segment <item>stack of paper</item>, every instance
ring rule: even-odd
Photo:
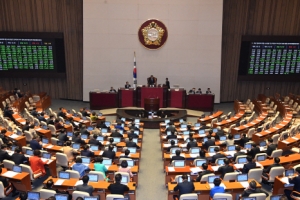
[[[212,167],[213,171],[218,171],[218,170],[220,166],[212,166],[211,169]]]
[[[194,168],[190,168],[191,172],[195,174],[199,172],[203,171],[200,167],[196,167]]]
[[[247,181],[243,181],[239,183],[245,188],[246,188],[250,185],[249,184]]]
[[[64,181],[64,179],[59,179],[53,184],[56,185],[62,185]]]
[[[83,185],[83,181],[82,180],[78,180],[75,185],[75,186],[82,185]]]
[[[9,177],[13,177],[19,173],[16,173],[18,172],[8,171],[3,174],[1,175]]]
[[[174,172],[175,170],[175,168],[173,167],[168,167],[168,171],[170,172]]]

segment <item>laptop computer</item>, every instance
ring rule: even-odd
[[[197,160],[195,164],[195,166],[200,167],[202,167],[202,163],[203,164],[208,162],[205,160]]]
[[[128,198],[115,198],[112,200],[128,200]]]
[[[73,149],[78,150],[80,148],[80,144],[78,143],[73,143],[72,146]]]
[[[185,121],[182,119],[180,119],[179,122],[182,123]]]
[[[220,139],[220,141],[226,141],[227,137],[225,136],[221,136]]]
[[[56,200],[68,200],[68,196],[70,195],[67,194],[55,194],[54,196]]]
[[[167,135],[171,135],[171,131],[167,131],[167,133],[166,131]]]
[[[16,145],[12,145],[11,147],[11,151],[15,151],[15,149],[17,146]]]
[[[134,165],[134,161],[132,160],[126,160],[128,164],[128,167],[133,167]]]
[[[270,200],[280,200],[280,199],[282,195],[274,195],[270,197]]]
[[[264,155],[259,155],[258,157],[257,155],[257,160],[258,162],[266,160],[266,156]]]
[[[209,153],[215,153],[215,152],[214,148],[216,147],[209,147],[208,151],[209,149]]]
[[[293,176],[294,174],[294,169],[293,168],[291,169],[285,170],[285,176]]]
[[[237,140],[241,138],[241,135],[239,134],[235,134],[234,136],[234,140]]]
[[[194,127],[200,127],[202,125],[200,123],[196,123],[195,122]]]
[[[239,182],[244,182],[248,181],[248,174],[238,174],[236,179],[238,183]]]
[[[247,161],[246,157],[240,157],[239,159],[238,157],[237,163],[239,164],[243,164],[247,163]]]
[[[58,178],[61,179],[70,179],[70,173],[69,172],[61,171],[58,173]]]
[[[135,124],[139,124],[140,123],[140,119],[135,119],[134,122]]]
[[[188,131],[183,131],[183,135],[189,135],[190,132]]]
[[[201,135],[205,134],[205,130],[202,129],[198,131],[199,135]]]
[[[266,141],[261,141],[259,146],[262,147],[268,146],[267,145]]]
[[[70,137],[72,137],[73,136],[73,132],[67,132],[67,136]]]
[[[242,197],[241,200],[256,200],[256,197]]]
[[[199,150],[200,152],[199,148],[191,148],[190,153],[193,154],[199,154]]]
[[[135,127],[139,129],[140,125],[139,127],[139,124],[135,124]]]
[[[98,113],[99,118],[100,117],[104,115],[102,113]]]
[[[102,128],[101,131],[103,133],[107,133],[108,131],[108,129],[106,128]]]
[[[22,135],[22,131],[17,130],[16,134],[18,135]]]
[[[28,150],[30,149],[26,150],[26,155],[32,156],[33,154],[33,150]]]
[[[183,160],[174,160],[174,167],[185,167],[185,161]]]
[[[98,182],[98,175],[96,174],[88,174],[89,180],[91,182]]]
[[[127,185],[129,181],[128,182],[128,177],[126,176],[122,176],[121,184],[126,184]]]
[[[133,138],[133,140],[132,141],[136,143],[138,143],[138,138]]]
[[[51,154],[49,153],[42,153],[42,158],[49,159],[51,159]]]
[[[224,165],[225,164],[224,161],[226,159],[218,159],[217,164],[218,165]]]
[[[118,143],[121,142],[121,138],[119,137],[113,137],[114,141],[114,142]]]
[[[100,148],[96,145],[90,145],[90,149],[93,151],[98,151],[99,149]]]
[[[178,183],[182,183],[183,181],[182,177],[181,175],[178,179]],[[191,180],[190,176],[188,174],[188,182],[192,181]]]
[[[213,132],[215,133],[219,131],[218,130],[217,128],[213,128]]]
[[[102,136],[97,136],[97,139],[96,140],[100,141],[104,141],[104,137]]]
[[[257,132],[261,132],[262,131],[262,127],[258,127],[256,131]]]
[[[184,129],[187,128],[187,124],[181,124],[181,126],[180,127]]]
[[[49,142],[48,138],[42,138],[42,143],[44,144],[48,144]]]
[[[65,123],[66,125],[70,125],[70,121],[67,121],[66,119]]]
[[[216,178],[220,178],[220,175],[211,175],[213,176],[208,176],[208,183],[213,183],[215,179]]]
[[[229,145],[228,147],[227,145],[227,150],[230,151],[235,151],[236,146],[234,145]]]
[[[171,148],[171,154],[175,154],[176,152],[176,150],[180,150],[181,152],[181,148]]]
[[[135,147],[127,147],[127,148],[130,152],[131,153],[136,153],[137,152],[137,148]]]
[[[203,142],[204,144],[207,140],[208,142],[208,138],[204,137],[206,138],[203,138]]]
[[[121,117],[121,121],[124,122],[126,121],[126,118],[123,117],[122,119]]]
[[[81,138],[85,140],[86,138],[87,140],[88,136],[87,134],[83,134],[82,133]]]
[[[106,166],[107,168],[112,165],[112,159],[103,159],[103,160],[102,164]]]
[[[99,200],[99,197],[93,196],[91,197],[84,197],[84,200]]]
[[[168,119],[167,119],[165,120],[165,124],[167,124],[171,121]]]
[[[91,131],[95,129],[91,126],[90,126],[86,129],[89,131]]]
[[[48,127],[47,125],[43,125],[42,127],[45,131],[46,129],[47,131]]]
[[[40,193],[38,192],[28,192],[27,195],[28,195],[27,198],[29,200],[39,200],[40,198]]]
[[[14,172],[21,173],[22,171],[22,167],[17,165],[13,165],[12,171]]]
[[[140,133],[140,131],[139,130],[135,130],[134,133],[135,134],[139,135]]]
[[[244,148],[247,149],[251,149],[252,145],[249,143],[248,143],[244,145]]]
[[[82,157],[82,163],[85,164],[90,164],[90,162],[91,158],[87,157]]]
[[[123,131],[123,130],[119,130],[119,132],[122,136],[124,132]]]
[[[87,118],[86,117],[82,117],[82,120],[86,120]]]

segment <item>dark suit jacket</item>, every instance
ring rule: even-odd
[[[221,178],[225,178],[224,177],[225,174],[230,172],[234,172],[234,170],[232,166],[227,165],[219,167],[218,172],[221,172]]]
[[[167,131],[165,132],[169,131],[173,132],[171,131],[175,132],[176,130],[175,126],[172,125],[168,127],[168,129],[167,127],[165,131]]]
[[[138,135],[134,133],[129,132],[131,133],[128,134],[128,138],[132,137],[133,138],[139,138],[139,135]]]
[[[157,80],[158,79],[154,77],[152,78],[150,77],[147,79],[148,85],[155,85]]]
[[[72,140],[72,142],[81,144],[85,144],[85,141],[80,138],[73,135]]]
[[[176,184],[178,185],[174,187],[174,191],[179,191],[179,197],[183,194],[193,193],[193,192],[195,189],[194,184],[191,182],[185,181],[181,183]]]
[[[246,164],[244,164],[243,170],[242,168],[242,173],[248,173],[249,171],[250,170],[256,168],[256,163],[254,162],[250,162]]]
[[[210,162],[215,163],[216,160],[220,158],[226,158],[226,156],[220,153],[215,154],[212,158],[212,161]]]
[[[235,163],[237,156],[243,155],[246,155],[246,153],[244,152],[238,152],[234,154],[233,162],[234,161]]]
[[[22,129],[22,132],[27,131],[29,131],[29,125],[24,125]]]
[[[3,186],[6,187],[10,184],[9,183],[5,177],[0,176],[0,182],[2,182]]]
[[[114,160],[115,158],[115,152],[113,152],[115,151],[105,150],[102,155],[102,157],[106,157],[111,159]]]
[[[11,157],[6,151],[2,150],[0,150],[0,162],[4,162],[2,161],[6,159],[9,160],[11,159]]]
[[[34,110],[31,112],[31,114],[32,116],[37,117],[38,116],[38,112]]]
[[[66,116],[66,114],[64,112],[60,111],[59,113],[58,111],[58,115],[57,113],[58,117],[60,117],[58,116],[65,118]]]
[[[60,133],[58,137],[58,140],[61,141],[65,142],[69,140],[66,133]]]
[[[75,190],[78,191],[86,192],[90,194],[91,197],[94,190],[94,188],[92,186],[85,184],[82,185],[80,185],[76,186]]]
[[[272,144],[268,145],[266,152],[268,156],[272,156],[271,155],[274,150],[276,150],[276,145],[275,144]]]
[[[89,150],[82,150],[81,152],[81,156],[92,157],[94,156],[94,152],[92,152]]]
[[[192,147],[198,147],[198,146],[197,142],[193,141],[194,142],[188,142],[187,146],[187,150],[188,150]]]
[[[171,162],[174,160],[184,160],[186,159],[182,156],[175,156],[177,155],[173,156],[172,155]]]
[[[269,173],[272,168],[274,167],[283,166],[281,164],[277,164],[275,163],[271,165],[262,171],[265,173]]]
[[[246,154],[252,156],[252,158],[255,158],[255,155],[259,153],[260,153],[260,148],[258,147],[253,147],[255,148],[251,148],[251,150]]]
[[[169,135],[165,138],[169,140],[170,139],[177,139],[177,135],[171,135],[173,134]]]
[[[47,122],[47,121],[43,116],[39,116],[36,118],[40,121],[42,121]]]
[[[49,118],[47,121],[47,125],[52,124],[50,125],[54,125],[54,120]]]
[[[1,138],[4,144],[8,144],[9,142],[9,141],[5,135],[1,134],[0,133],[0,138]]]
[[[123,194],[127,191],[129,191],[129,190],[128,186],[120,183],[112,183],[114,184],[110,184],[108,187],[108,189],[111,193],[112,194],[116,194],[125,195]]]
[[[220,137],[225,135],[224,131],[222,130],[218,130],[215,135],[215,139],[218,140],[220,139]]]
[[[126,143],[126,147],[132,147],[141,148],[134,142],[129,141],[127,142]]]
[[[215,146],[215,141],[214,141],[210,139],[209,139],[204,143],[204,147],[207,149],[211,146]]]
[[[118,137],[123,138],[123,135],[120,133],[115,131],[111,133],[110,137]]]
[[[30,143],[30,148],[31,146],[32,150],[37,150],[35,149],[41,150],[42,148],[42,147],[37,140],[31,140]]]
[[[99,141],[93,138],[89,140],[89,144],[95,145],[102,146],[102,143]]]
[[[244,147],[245,144],[250,141],[249,138],[245,137],[242,137],[240,140],[240,146]]]
[[[125,83],[125,88],[130,88],[132,86],[130,84],[126,85]]]
[[[249,197],[250,194],[257,193],[265,193],[268,198],[269,194],[258,188],[254,190],[248,189],[244,190],[243,194],[242,192],[242,197]]]
[[[24,162],[28,162],[28,158],[26,158],[23,154],[15,153],[11,156],[11,160],[17,165],[23,164]]]
[[[208,170],[204,170],[206,171],[202,171],[196,179],[196,183],[197,182],[201,181],[202,176],[213,173],[215,172]]]
[[[300,176],[299,175],[293,178],[289,178],[289,183],[294,184],[294,186],[293,190],[296,191],[300,192]]]

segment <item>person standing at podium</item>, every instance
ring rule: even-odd
[[[152,74],[147,80],[148,84],[148,87],[152,87],[156,86],[156,81],[158,80],[154,77],[153,76]]]
[[[170,89],[170,83],[167,77],[166,80],[165,84],[168,89]]]
[[[132,86],[128,83],[128,80],[125,85],[125,88],[128,89]]]

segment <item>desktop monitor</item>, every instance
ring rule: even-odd
[[[104,141],[104,137],[102,136],[98,136],[97,139],[99,141]]]
[[[39,200],[40,198],[40,193],[38,192],[28,192],[27,195],[28,195],[27,198],[29,200]]]
[[[67,125],[70,125],[70,121],[65,121],[66,126]]]
[[[14,172],[21,173],[22,171],[22,167],[17,165],[13,165],[12,171]]]
[[[73,143],[72,146],[73,149],[78,150],[80,148],[80,144],[78,143]]]
[[[70,137],[72,137],[73,136],[73,132],[67,132],[67,136]]]
[[[132,141],[136,143],[138,143],[138,138],[133,138],[133,140]]]
[[[46,138],[42,138],[42,143],[47,144],[49,143],[49,140]]]
[[[266,157],[265,155],[260,155],[258,156],[257,157],[257,161],[260,162],[258,161],[263,161],[267,158]]]
[[[216,147],[209,147],[208,151],[210,152],[208,153],[215,153],[215,152],[214,148]]]
[[[228,138],[225,136],[221,136],[220,139],[220,141],[224,141]]]
[[[245,149],[251,149],[252,145],[250,143],[246,143],[244,146]]]
[[[139,135],[140,133],[140,131],[139,130],[135,130],[134,133],[134,134]]]
[[[67,194],[55,194],[54,196],[56,200],[68,200],[69,195]]]
[[[241,138],[241,135],[239,134],[235,134],[234,137],[235,141],[236,140]]]
[[[205,130],[202,129],[197,132],[201,135],[202,133],[202,135],[205,134]]]
[[[135,119],[134,122],[136,124],[140,123],[140,119]]]
[[[282,195],[274,195],[270,197],[270,200],[280,200],[280,199]]]
[[[108,165],[106,166],[111,165],[112,165],[112,159],[103,159],[103,160],[102,164],[104,165]]]
[[[62,141],[57,141],[57,145],[60,146],[64,146],[64,142]]]
[[[123,130],[119,130],[119,132],[122,136],[123,134]]]
[[[182,183],[183,181],[182,177],[181,175],[178,179],[178,183]],[[191,177],[189,175],[188,177],[188,182],[192,181],[191,180]]]
[[[216,178],[220,178],[220,176],[218,175],[211,175],[213,176],[208,176],[208,183],[213,183]]]
[[[183,128],[187,128],[187,124],[181,124],[181,126],[179,127]]]
[[[85,140],[86,139],[88,139],[88,135],[87,134],[83,134],[82,133],[81,138]]]
[[[294,174],[294,169],[293,168],[291,169],[285,170],[285,176],[293,176]]]
[[[114,141],[114,142],[118,143],[121,142],[121,138],[119,137],[113,137]]]
[[[167,131],[167,135],[171,135],[171,131]]]
[[[94,130],[93,126],[90,126],[86,129],[89,131],[90,131]]]
[[[183,131],[183,135],[189,135],[190,132],[188,131]]]
[[[235,147],[237,146],[234,145],[229,145],[228,147],[227,145],[227,150],[230,151],[235,151]]]
[[[256,200],[256,197],[242,197],[241,200]]]
[[[93,196],[91,197],[84,197],[84,200],[99,200],[99,197]]]
[[[202,164],[207,163],[206,160],[196,160],[195,166],[196,165],[198,167],[202,167]]]
[[[51,158],[51,154],[49,153],[42,153],[42,158],[49,159]]]
[[[267,141],[261,141],[259,146],[264,147],[267,145],[266,142]]]
[[[82,157],[82,163],[85,164],[90,164],[90,159],[92,158],[86,157]]]
[[[33,154],[33,150],[28,150],[30,149],[26,150],[26,154],[30,156],[34,155]]]
[[[89,180],[91,182],[98,182],[98,175],[96,174],[88,174]]]
[[[203,142],[204,144],[207,140],[208,142],[208,138],[204,137],[206,138],[203,138]]]
[[[135,147],[127,147],[127,148],[130,152],[131,153],[136,153],[137,152],[137,148]]]
[[[213,128],[213,132],[215,133],[219,131],[218,130],[217,128]]]
[[[238,174],[236,179],[238,183],[239,182],[243,182],[248,181],[248,174]]]
[[[132,160],[126,160],[128,164],[128,167],[133,167],[134,165],[134,161]]]
[[[172,161],[174,162],[174,167],[185,167],[185,161],[183,160],[176,160]]]
[[[48,127],[47,125],[43,125],[42,127],[45,131],[46,129],[47,131]]]
[[[238,162],[237,160],[238,164],[243,164],[247,163],[247,158],[245,157],[242,157],[238,158]]]
[[[180,150],[181,152],[181,149],[179,148],[172,148],[171,150],[171,154],[175,154],[176,152],[176,150]]]
[[[122,184],[126,184],[130,181],[128,181],[128,177],[126,176],[122,176],[121,183]]]
[[[190,151],[191,154],[198,154],[200,150],[198,149],[200,148],[191,148]]]
[[[227,200],[227,198],[213,198],[213,200]]]
[[[165,124],[167,124],[171,121],[168,119],[167,119],[165,120]]]
[[[93,151],[98,151],[99,149],[100,148],[96,145],[90,145],[90,149]]]
[[[58,173],[58,178],[61,179],[70,179],[70,173],[69,172],[61,171]]]
[[[224,165],[225,164],[224,161],[226,159],[218,159],[217,164],[218,165]]]
[[[200,127],[202,125],[200,123],[196,123],[195,122],[194,127]]]
[[[102,128],[101,131],[103,133],[107,133],[108,131],[108,129],[106,128]]]
[[[179,122],[182,123],[185,121],[182,119],[180,119]]]

